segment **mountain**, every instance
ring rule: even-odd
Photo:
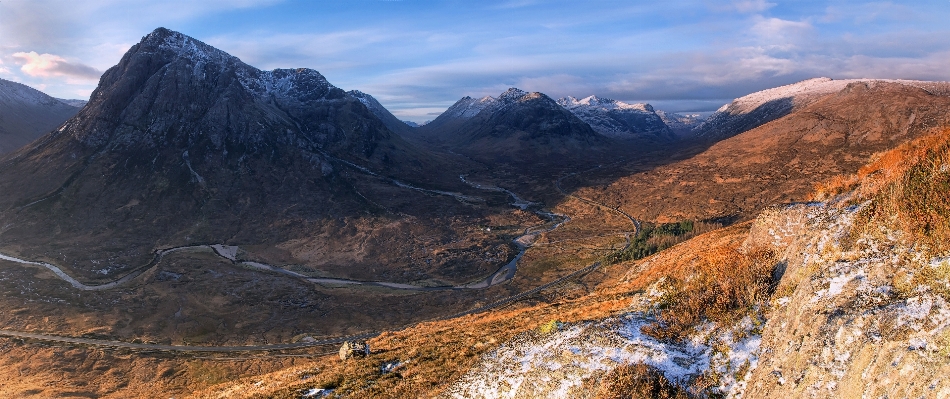
[[[544,163],[564,161],[568,159],[581,157],[592,149],[606,145],[608,140],[548,96],[538,92],[528,93],[515,88],[511,88],[491,101],[475,101],[461,114],[462,118],[481,107],[480,111],[460,126],[455,137],[449,139],[455,141],[460,152],[472,154],[479,158],[517,162]],[[556,161],[555,156],[561,157]]]
[[[346,93],[357,99],[365,106],[392,131],[398,134],[403,135],[409,134],[409,128],[414,127],[405,122],[400,120],[391,113],[380,103],[372,96],[357,90],[351,90]]]
[[[56,128],[79,111],[81,106],[69,102],[81,100],[60,100],[49,96],[39,91],[22,84],[0,79],[0,154],[9,153],[21,147]]]
[[[742,219],[752,216],[764,207],[777,203],[801,201],[813,190],[815,182],[842,174],[854,173],[877,153],[950,124],[950,91],[946,83],[904,81],[856,80],[848,82],[836,92],[825,88],[786,98],[790,102],[806,100],[807,104],[799,106],[783,116],[715,143],[699,152],[674,157],[679,159],[614,181],[606,190],[595,190],[588,193],[606,203],[619,204],[630,213],[647,219],[666,222],[687,219],[702,219],[732,216]],[[736,108],[762,110],[745,100],[762,96],[748,96],[732,104]],[[717,120],[725,120],[723,112]]]
[[[605,136],[622,139],[644,139],[657,142],[667,142],[675,140],[675,136],[651,105],[643,103],[630,104],[619,101],[597,97],[593,95],[579,100],[570,96],[557,100],[558,104],[567,109],[589,125],[596,131]]]
[[[467,96],[459,100],[436,118],[433,120],[421,126],[417,133],[424,137],[432,137],[447,132],[452,132],[456,130],[467,121],[475,116],[491,104],[496,101],[494,97],[487,96],[477,99]]]
[[[74,99],[67,99],[55,98],[58,100],[62,102],[77,108],[81,108],[85,106],[88,102],[88,100]]]
[[[695,128],[702,124],[705,119],[701,114],[687,114],[671,113],[660,110],[657,110],[656,113],[669,128],[674,135],[681,139],[691,137]]]
[[[259,70],[222,51],[180,33],[159,28],[130,48],[117,65],[106,71],[86,106],[56,131],[0,160],[0,217],[3,243],[21,248],[21,255],[34,259],[69,260],[69,266],[83,278],[97,278],[88,259],[110,259],[115,274],[149,262],[153,249],[197,242],[238,242],[270,245],[296,238],[338,234],[335,243],[345,243],[349,234],[327,231],[347,225],[325,221],[385,212],[390,202],[369,199],[376,190],[392,190],[386,176],[404,175],[423,182],[446,175],[445,181],[458,182],[458,174],[437,165],[438,160],[412,147],[396,135],[359,100],[329,83],[319,72],[309,69]],[[415,200],[440,208],[438,199]],[[402,198],[416,198],[410,189]]]
[[[593,151],[606,148],[609,139],[593,130],[590,126],[549,97],[539,92],[529,93],[516,88],[511,88],[496,97],[487,96],[480,99],[464,97],[433,121],[417,129],[418,134],[425,139],[444,145],[455,151],[482,161],[514,164],[527,163],[542,165],[587,157]]]
[[[756,92],[736,99],[720,108],[695,129],[697,136],[716,141],[747,131],[787,115],[793,111],[809,105],[829,94],[839,92],[853,83],[890,82],[923,89],[934,94],[945,94],[950,92],[950,86],[941,82],[931,82],[899,80],[853,79],[837,80],[826,78],[815,78],[796,83]]]

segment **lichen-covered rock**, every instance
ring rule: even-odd
[[[345,361],[350,358],[359,357],[366,357],[371,353],[369,344],[364,341],[348,341],[343,343],[339,351],[340,359]]]

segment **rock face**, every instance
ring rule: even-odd
[[[197,241],[213,243],[231,239],[259,242],[279,240],[295,235],[294,222],[358,214],[374,207],[340,173],[339,169],[355,165],[386,173],[410,170],[424,158],[389,130],[362,102],[329,83],[319,72],[308,69],[258,70],[230,55],[183,34],[160,28],[146,36],[123,56],[119,64],[106,71],[85,108],[57,130],[0,161],[0,216],[3,242],[15,242],[39,252],[23,254],[41,259],[52,251],[61,251],[72,259],[113,254],[118,272],[148,262],[153,248]],[[297,220],[284,227],[280,220]],[[80,272],[89,267],[76,265]]]
[[[676,140],[671,130],[650,104],[641,103],[630,104],[619,101],[592,96],[581,99],[567,97],[557,100],[558,104],[567,109],[591,126],[596,131],[605,136],[622,139],[638,139],[659,142],[667,142]]]
[[[841,208],[812,204],[767,212],[760,216],[750,236],[774,246],[788,267],[777,290],[774,308],[763,330],[758,366],[747,375],[745,398],[790,397],[838,398],[845,397],[947,397],[950,393],[950,382],[945,377],[950,370],[950,303],[939,279],[914,287],[900,287],[901,278],[930,270],[950,270],[950,260],[925,256],[899,239],[902,234],[880,225],[878,232],[864,233],[850,231],[860,207]]]
[[[21,147],[58,127],[64,122],[78,112],[84,103],[79,100],[62,100],[54,98],[22,84],[0,79],[0,154],[9,153]]]

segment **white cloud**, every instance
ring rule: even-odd
[[[101,76],[102,72],[94,68],[84,64],[76,62],[70,62],[63,58],[57,55],[45,53],[40,55],[34,51],[29,52],[16,52],[12,56],[21,67],[21,71],[31,76],[38,77],[64,77],[91,80],[96,80]]]
[[[775,18],[756,17],[750,31],[760,39],[764,39],[770,41],[789,41],[810,32],[813,26],[810,23],[802,21],[793,21]]]

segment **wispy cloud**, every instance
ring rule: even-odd
[[[732,0],[730,1],[714,1],[706,3],[709,8],[715,11],[722,12],[736,12],[744,14],[752,14],[761,13],[774,7],[778,4],[761,0]]]
[[[18,52],[11,55],[21,66],[21,70],[28,75],[36,77],[65,77],[90,80],[96,80],[101,76],[102,72],[90,66],[75,62],[71,62],[57,55],[45,53],[40,55],[34,51],[29,52]]]

